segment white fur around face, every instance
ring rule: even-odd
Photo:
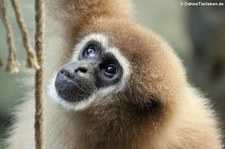
[[[101,89],[94,93],[88,98],[76,103],[72,103],[62,99],[58,95],[55,88],[55,83],[56,73],[50,83],[49,88],[49,96],[55,100],[58,103],[67,109],[72,109],[77,111],[79,110],[83,110],[89,106],[92,104],[90,103],[96,102],[100,99],[102,99],[110,93],[115,93],[120,91],[125,88],[125,85],[128,79],[131,72],[131,67],[128,61],[122,54],[117,47],[111,46],[109,46],[109,42],[107,37],[102,34],[96,33],[98,34],[92,34],[86,37],[79,43],[75,46],[73,57],[72,56],[71,62],[76,63],[78,60],[79,53],[82,48],[90,41],[95,41],[100,43],[102,48],[105,49],[104,53],[110,53],[114,55],[117,59],[123,69],[123,73],[120,81],[114,85],[109,86]]]

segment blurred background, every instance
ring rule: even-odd
[[[213,106],[217,113],[218,118],[220,119],[224,135],[225,113],[225,0],[201,0],[201,2],[212,2],[223,3],[223,6],[184,6],[184,3],[189,1],[174,0],[166,1],[142,0],[143,1],[134,1],[136,10],[136,19],[144,25],[160,35],[162,37],[172,46],[182,60],[186,68],[188,78],[192,85],[198,88],[207,97],[212,101]],[[10,1],[8,1],[8,10],[14,33],[14,38],[17,49],[17,55],[21,65],[19,74],[12,75],[7,73],[2,69],[0,69],[0,149],[4,149],[4,139],[6,136],[7,129],[12,122],[12,117],[11,113],[16,105],[22,102],[24,95],[34,87],[34,84],[27,84],[23,83],[23,78],[32,77],[33,70],[29,70],[25,72],[25,51],[22,44],[22,40],[11,5]],[[34,14],[33,1],[27,0],[22,0],[20,4],[22,11],[29,33],[32,44],[34,45]],[[5,28],[2,22],[0,22],[0,56],[6,63],[7,59],[7,54],[6,35]]]

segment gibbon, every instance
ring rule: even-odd
[[[46,0],[45,60],[44,70],[45,82],[44,119],[45,145],[46,149],[223,149],[221,134],[216,117],[209,101],[188,83],[184,69],[181,61],[167,43],[154,33],[143,27],[134,20],[132,2],[128,0],[96,0],[92,1],[84,0]],[[35,149],[34,130],[34,97],[29,95],[30,99],[17,108],[16,117],[16,122],[13,127],[8,142],[8,149]]]

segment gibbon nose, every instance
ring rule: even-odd
[[[92,76],[93,69],[89,63],[84,61],[82,61],[80,62],[68,64],[61,69],[60,73],[69,79],[73,79],[72,80],[77,77],[84,78],[90,78],[91,74]]]
[[[84,62],[80,61],[82,62],[77,63],[74,67],[73,73],[78,76],[81,77],[88,78],[92,77],[90,76],[93,75],[93,69],[90,63],[89,63],[85,61]]]

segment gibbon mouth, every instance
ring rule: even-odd
[[[71,73],[69,70],[63,69],[60,71],[59,71],[56,77],[55,84],[56,91],[59,97],[63,99],[64,100],[71,102],[79,102],[79,101],[87,99],[96,89],[96,87],[91,81],[84,77],[79,77],[81,76]]]

